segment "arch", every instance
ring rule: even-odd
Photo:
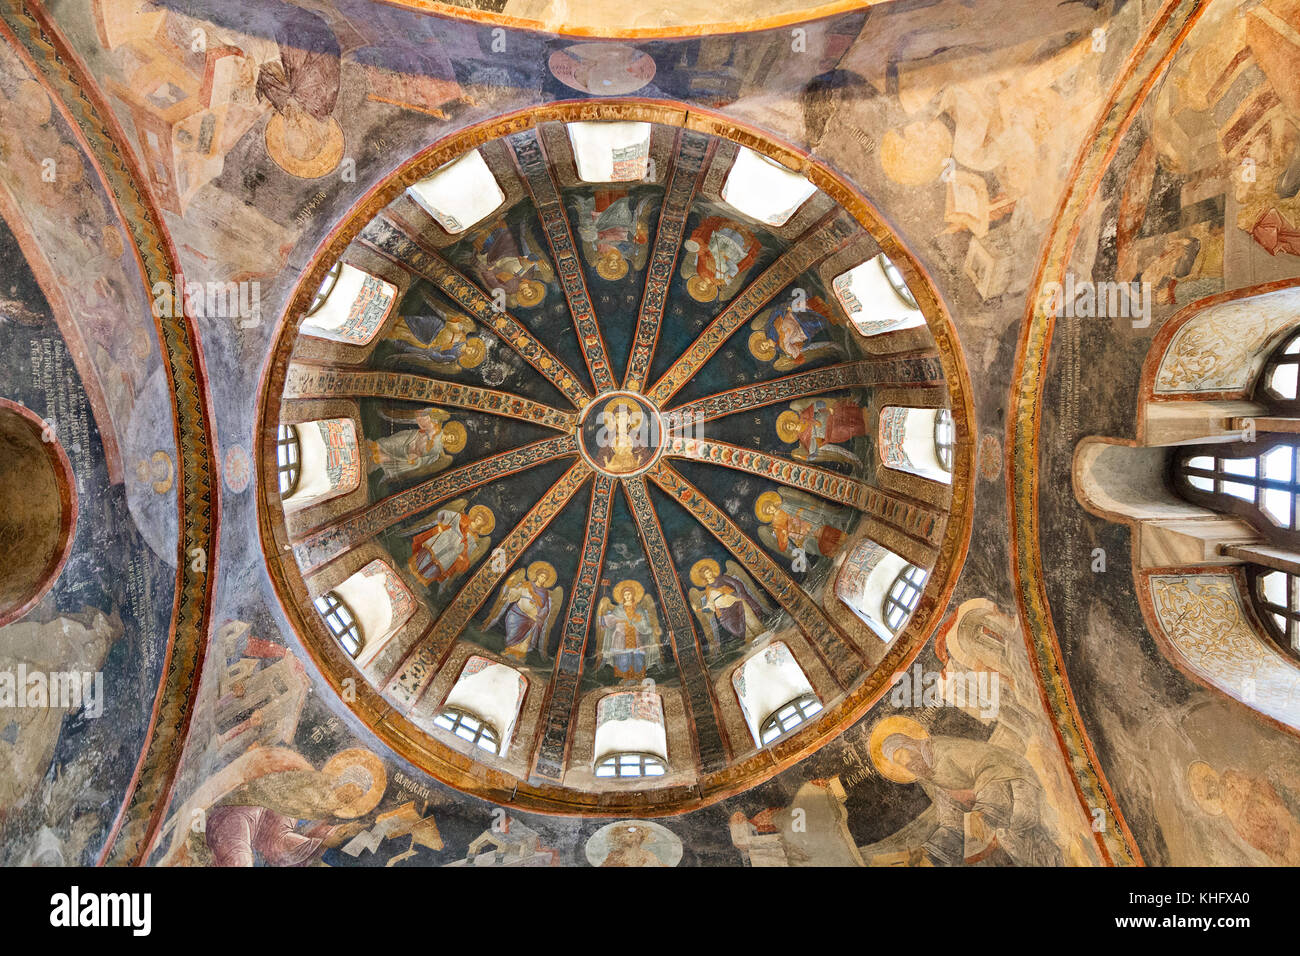
[[[445,721],[441,718],[451,710],[460,715],[471,715],[481,723],[491,728],[495,745],[490,752],[503,756],[508,752],[527,690],[529,680],[522,674],[513,668],[478,655],[471,655],[466,661],[455,683],[443,703],[439,716],[433,724],[454,733],[467,723],[462,716]],[[458,727],[447,725],[455,722]],[[476,740],[470,742],[482,746]]]
[[[766,746],[820,712],[822,705],[806,675],[786,643],[776,639],[740,663],[732,673],[732,684],[751,734],[758,747]],[[782,712],[791,707],[789,714]]]

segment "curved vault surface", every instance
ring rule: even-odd
[[[263,541],[276,587],[310,651],[355,712],[405,757],[451,785],[494,799],[557,812],[678,812],[751,786],[828,741],[884,692],[893,673],[918,650],[951,583],[968,520],[950,520],[944,506],[916,510],[914,531],[935,564],[909,625],[885,640],[835,594],[836,575],[875,533],[881,509],[901,501],[874,487],[880,395],[921,393],[931,406],[952,405],[960,437],[952,506],[963,509],[968,461],[962,388],[952,396],[946,320],[928,283],[866,204],[810,160],[745,131],[662,108],[622,102],[594,112],[589,105],[509,117],[473,128],[411,160],[353,211],[306,272],[287,314],[263,398],[261,454]],[[903,357],[877,357],[832,292],[834,277],[884,250],[898,263],[936,335]],[[276,440],[280,425],[330,417],[358,430],[360,488],[319,508],[286,509],[278,493]],[[758,749],[737,705],[736,667],[760,649],[778,642],[790,647],[826,707],[818,717],[767,749]],[[596,779],[592,737],[598,700],[615,691],[658,691],[669,757],[666,775],[632,784]],[[473,658],[505,663],[524,676],[506,756],[489,755],[435,726],[440,704]],[[376,652],[353,659],[328,633],[313,601],[373,559],[387,564],[407,622]],[[339,259],[390,284],[394,304],[369,342],[329,340],[302,323]],[[407,188],[474,149],[497,181],[503,200],[475,225],[449,232]],[[564,119],[593,118],[650,121],[638,179],[584,183]],[[743,148],[735,139],[807,176],[808,191],[766,224],[739,211],[749,201],[725,181]],[[719,580],[745,603],[744,619],[705,607]],[[440,434],[435,454],[403,458],[411,434]]]

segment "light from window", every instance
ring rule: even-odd
[[[336,285],[342,272],[343,262],[337,261],[329,270],[316,293],[311,306],[306,313],[307,318],[313,315],[323,307]]]
[[[1254,598],[1256,611],[1262,619],[1268,632],[1281,646],[1293,655],[1300,654],[1300,577],[1283,571],[1252,566],[1250,570],[1253,585],[1251,592]]]
[[[884,599],[882,609],[886,625],[892,632],[897,633],[916,607],[928,573],[911,563],[905,565],[895,578]]]
[[[722,190],[721,197],[726,203],[745,215],[771,226],[783,226],[803,204],[816,191],[816,187],[805,178],[778,163],[744,147],[740,147]]]
[[[919,308],[900,270],[888,257],[881,255],[879,259],[881,269],[894,292],[909,308],[915,309]]]
[[[636,753],[618,753],[606,757],[596,766],[595,773],[596,778],[612,778],[633,779],[663,776],[666,772],[666,765],[662,759],[652,754]]]
[[[899,269],[882,253],[836,276],[832,282],[832,289],[838,301],[858,332],[866,336],[924,326],[925,320]]]
[[[406,192],[450,234],[459,234],[484,219],[502,204],[506,197],[478,150],[473,150],[461,157],[441,167],[429,176],[410,186]]]
[[[651,137],[651,124],[643,122],[574,122],[567,124],[568,132],[574,155],[577,174],[582,181],[599,183],[641,180],[647,177]]]
[[[491,725],[472,714],[456,708],[446,708],[434,719],[434,724],[473,745],[495,755],[499,753],[500,741],[499,736]]]
[[[813,695],[807,694],[788,702],[768,716],[762,726],[760,734],[761,743],[764,747],[807,721],[822,710],[821,702]]]
[[[944,408],[936,414],[934,426],[934,440],[936,456],[943,469],[948,472],[952,472],[954,465],[955,441],[955,424],[950,410]]]
[[[291,495],[297,486],[301,467],[299,438],[296,427],[292,425],[280,424],[277,434],[277,463],[279,482],[279,491],[282,497]]]
[[[1261,398],[1287,402],[1296,402],[1298,395],[1298,369],[1300,369],[1300,334],[1291,338],[1279,349],[1275,350],[1266,365],[1260,379],[1263,387]]]
[[[354,660],[360,653],[362,646],[362,638],[358,624],[352,612],[335,592],[331,591],[316,598],[314,603],[331,634]]]
[[[1176,469],[1193,492],[1192,498],[1216,510],[1246,515],[1259,514],[1273,527],[1295,532],[1300,526],[1297,513],[1297,496],[1300,492],[1299,441],[1291,438],[1277,442],[1252,457],[1223,457],[1215,455],[1195,454],[1184,456]]]

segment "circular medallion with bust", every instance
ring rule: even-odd
[[[453,787],[540,813],[643,816],[685,812],[755,785],[829,742],[890,688],[893,660],[908,659],[936,627],[970,523],[966,410],[947,396],[953,332],[932,288],[876,214],[818,162],[749,130],[741,146],[730,123],[649,103],[619,100],[559,104],[471,127],[404,163],[334,228],[289,303],[267,376],[258,467],[264,553],[282,603],[310,653],[346,705],[399,755]],[[958,421],[953,479],[922,504],[880,482],[884,406],[935,406],[937,399]],[[945,741],[920,745],[905,727],[876,757],[883,772],[923,781]],[[892,258],[910,292],[905,300],[887,280],[883,260]],[[901,325],[900,337],[866,337]]]

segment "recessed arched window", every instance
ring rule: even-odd
[[[760,733],[760,743],[765,746],[804,723],[823,709],[820,701],[812,694],[805,694],[787,703],[770,714],[763,723]]]
[[[782,641],[771,641],[744,660],[732,673],[732,684],[747,724],[757,746],[766,746],[805,722],[822,709],[822,705],[807,677],[788,646]]]
[[[795,213],[816,191],[816,187],[804,177],[774,160],[741,146],[738,151],[720,194],[723,201],[744,215],[771,226],[780,227],[790,220]]]
[[[440,167],[427,177],[408,187],[407,194],[437,221],[448,234],[457,235],[480,222],[503,204],[507,198],[480,152],[474,150]]]
[[[301,469],[300,443],[296,427],[292,425],[280,424],[277,434],[277,466],[279,482],[279,491],[282,497],[292,495],[297,488]]]
[[[497,732],[488,722],[469,712],[456,708],[449,707],[443,709],[434,720],[435,725],[474,745],[495,755],[499,753],[500,738]]]
[[[311,306],[305,315],[310,317],[319,311],[328,299],[336,286],[342,271],[343,265],[339,260],[329,270],[316,293]]]
[[[667,769],[667,744],[662,697],[653,691],[638,690],[616,692],[602,697],[596,704],[596,730],[594,744],[594,775],[601,779],[636,779],[665,776]]]
[[[934,442],[936,456],[942,468],[949,472],[953,471],[955,448],[955,424],[950,410],[945,408],[940,410],[936,415],[934,425]]]
[[[348,418],[335,418],[281,425],[277,432],[277,465],[279,472],[281,495],[288,510],[295,510],[352,492],[361,484],[361,459],[355,420]]]
[[[1256,442],[1216,446],[1211,454],[1200,448],[1182,455],[1176,461],[1176,486],[1189,499],[1216,511],[1236,514],[1250,521],[1266,536],[1276,540],[1297,538],[1297,494],[1300,490],[1300,477],[1297,473],[1297,436],[1269,436]]]
[[[916,607],[926,579],[927,573],[919,567],[908,563],[898,573],[885,596],[882,607],[882,613],[887,627],[895,633],[901,628]]]
[[[454,685],[443,702],[440,715],[434,724],[479,747],[504,757],[509,749],[528,684],[523,674],[511,667],[478,655],[471,655],[466,661]]]
[[[1293,569],[1300,556],[1300,424],[1300,409],[1300,333],[1293,333],[1280,343],[1265,360],[1254,385],[1252,398],[1266,410],[1261,416],[1237,421],[1234,425],[1251,427],[1241,441],[1183,447],[1173,456],[1170,476],[1173,489],[1186,500],[1221,514],[1234,515],[1250,524],[1266,542],[1266,546],[1244,548],[1250,600],[1267,636],[1292,657],[1300,657],[1300,592]]]
[[[955,441],[955,426],[949,409],[899,406],[886,406],[881,410],[877,443],[881,461],[886,467],[933,481],[952,484],[952,460]],[[943,459],[946,450],[947,462]]]
[[[363,644],[363,638],[355,615],[345,602],[334,592],[330,591],[316,598],[314,603],[331,635],[335,638],[349,655],[355,659],[360,654]]]
[[[386,281],[340,260],[333,266],[318,290],[308,311],[304,316],[300,329],[303,334],[354,346],[365,346],[372,340],[386,321],[396,302],[397,287]]]
[[[881,253],[836,276],[832,282],[832,290],[842,308],[858,332],[865,336],[869,336],[922,326],[925,319],[900,270],[888,257]]]
[[[1298,392],[1298,373],[1300,369],[1300,333],[1287,340],[1271,354],[1262,371],[1257,388],[1257,398],[1282,410],[1294,412],[1300,404]]]
[[[1288,572],[1251,565],[1248,575],[1250,582],[1250,591],[1259,616],[1267,631],[1276,643],[1294,657],[1300,657],[1300,576]]]
[[[599,778],[638,778],[663,776],[666,772],[666,765],[657,755],[643,753],[617,753],[604,758],[596,765],[595,776]]]

